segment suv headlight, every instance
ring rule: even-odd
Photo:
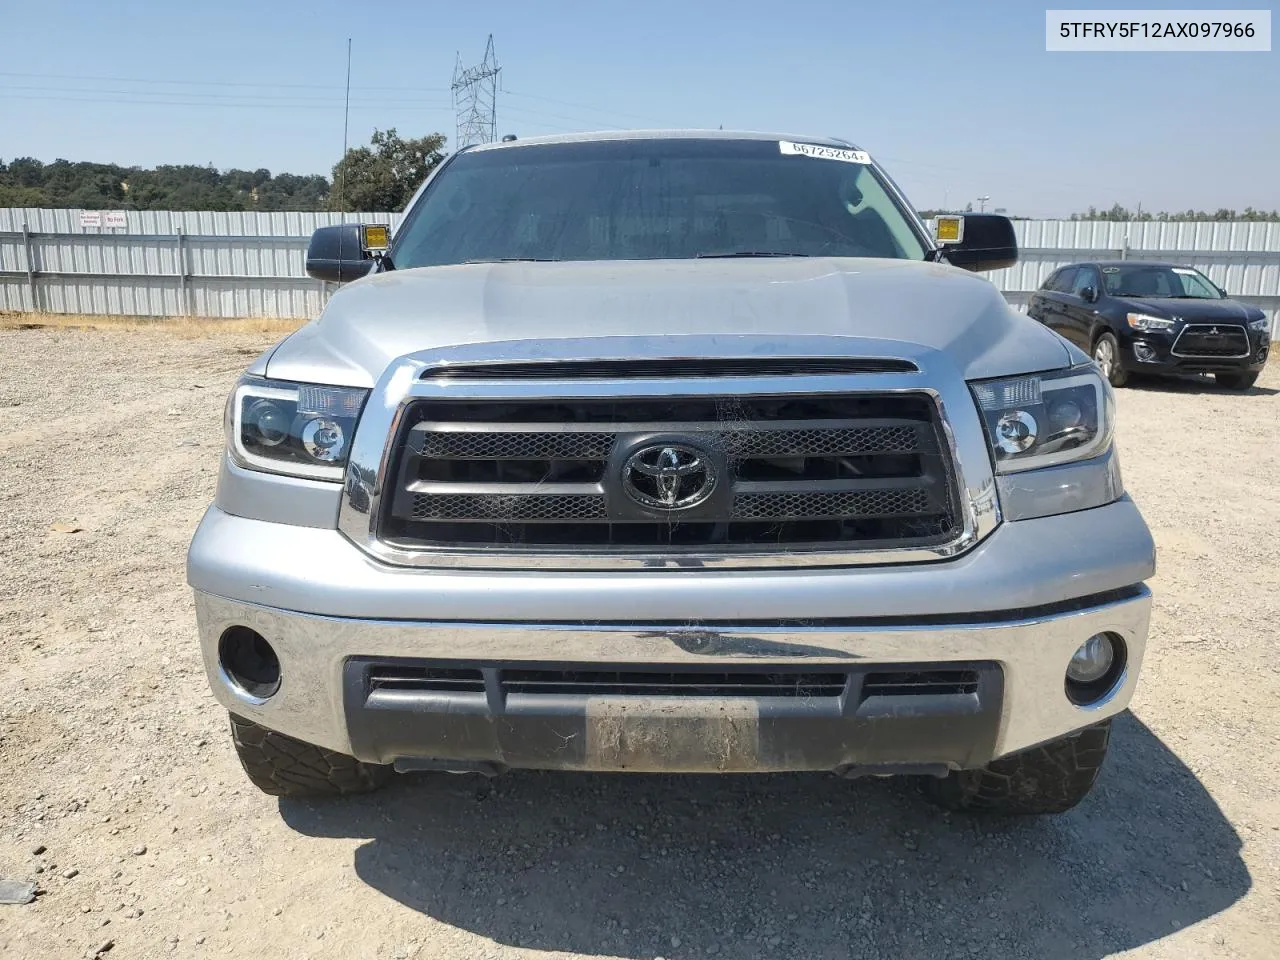
[[[1146,332],[1170,330],[1175,322],[1167,319],[1139,313],[1127,313],[1126,319],[1129,326],[1134,330]]]
[[[1267,332],[1269,328],[1269,320],[1264,314],[1264,316],[1255,320],[1249,321],[1249,325],[1250,329],[1256,332]]]
[[[1114,396],[1110,386],[1090,364],[1049,373],[976,383],[971,386],[983,419],[997,471],[1007,473],[1037,468],[1094,457],[1104,452],[1111,443],[1114,423]]]
[[[236,463],[246,468],[307,478],[342,481],[355,426],[369,392],[363,389],[284,382],[246,375],[240,379],[228,400],[225,419],[229,453]]]

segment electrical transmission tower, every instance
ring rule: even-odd
[[[487,143],[496,140],[496,96],[500,67],[496,60],[492,35],[489,35],[483,63],[472,67],[464,67],[459,52],[451,86],[456,116],[456,150],[475,143]]]

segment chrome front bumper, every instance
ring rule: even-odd
[[[785,665],[792,668],[985,662],[999,665],[1003,682],[990,757],[1008,754],[1119,713],[1130,701],[1142,663],[1151,597],[1141,583],[1154,572],[1154,546],[1137,510],[1127,498],[1108,506],[1061,516],[1005,523],[973,551],[952,561],[907,566],[794,571],[669,570],[623,573],[433,571],[389,567],[372,560],[334,530],[270,524],[210,510],[193,541],[188,563],[208,677],[215,695],[228,709],[280,732],[342,752],[368,755],[377,748],[353,743],[348,667],[353,658],[405,659],[446,663],[573,664],[605,669],[627,666]],[[217,662],[218,639],[231,626],[250,626],[273,644],[282,664],[282,688],[263,703],[231,685]],[[1128,651],[1127,671],[1104,700],[1085,709],[1069,702],[1064,691],[1064,671],[1073,652],[1088,636],[1107,630],[1122,636]],[[722,699],[686,700],[677,712],[733,713],[715,729],[750,739],[759,722]],[[619,769],[615,755],[586,753],[563,765],[586,769]],[[584,704],[587,725],[610,721],[611,703]],[[751,769],[808,769],[806,763],[758,761]],[[660,724],[665,704],[658,703],[641,723]],[[859,763],[857,747],[849,747],[848,763]]]

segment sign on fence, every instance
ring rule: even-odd
[[[101,211],[95,211],[81,210],[79,217],[79,223],[82,228],[100,228],[102,225],[102,218]]]
[[[108,228],[125,228],[127,225],[127,219],[124,211],[106,211],[103,215],[103,225]]]

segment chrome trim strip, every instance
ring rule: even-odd
[[[659,570],[836,567],[927,562],[951,558],[968,551],[995,530],[1001,518],[988,444],[966,382],[942,353],[915,344],[850,337],[825,338],[832,356],[895,357],[908,359],[918,367],[917,373],[696,378],[506,381],[500,380],[422,379],[425,372],[441,363],[440,353],[409,354],[388,367],[369,397],[352,443],[338,529],[359,548],[376,559],[396,566],[473,569],[606,570],[612,569]],[[843,545],[777,550],[744,549],[698,553],[568,549],[511,552],[483,549],[401,548],[378,539],[378,524],[396,438],[409,403],[421,399],[608,399],[683,396],[896,393],[923,393],[933,399],[955,470],[963,523],[961,533],[949,542],[929,547],[856,550]],[[743,350],[751,338],[720,339],[667,337],[647,342],[631,337],[638,358],[752,356]],[[490,349],[529,350],[535,359],[547,350],[546,342],[488,344]],[[655,353],[655,348],[680,343],[688,339],[691,353]],[[573,356],[593,346],[590,340],[578,340],[561,356]],[[616,337],[595,341],[601,351],[616,347]],[[777,340],[767,346],[777,351]]]
[[[1170,349],[1171,355],[1185,359],[1222,360],[1243,359],[1252,355],[1252,348],[1248,330],[1245,326],[1234,323],[1187,323],[1179,333]],[[1183,336],[1194,327],[1212,328],[1223,329],[1234,328],[1240,330],[1245,339],[1246,349],[1245,353],[1234,355],[1212,355],[1179,353],[1177,348]]]

